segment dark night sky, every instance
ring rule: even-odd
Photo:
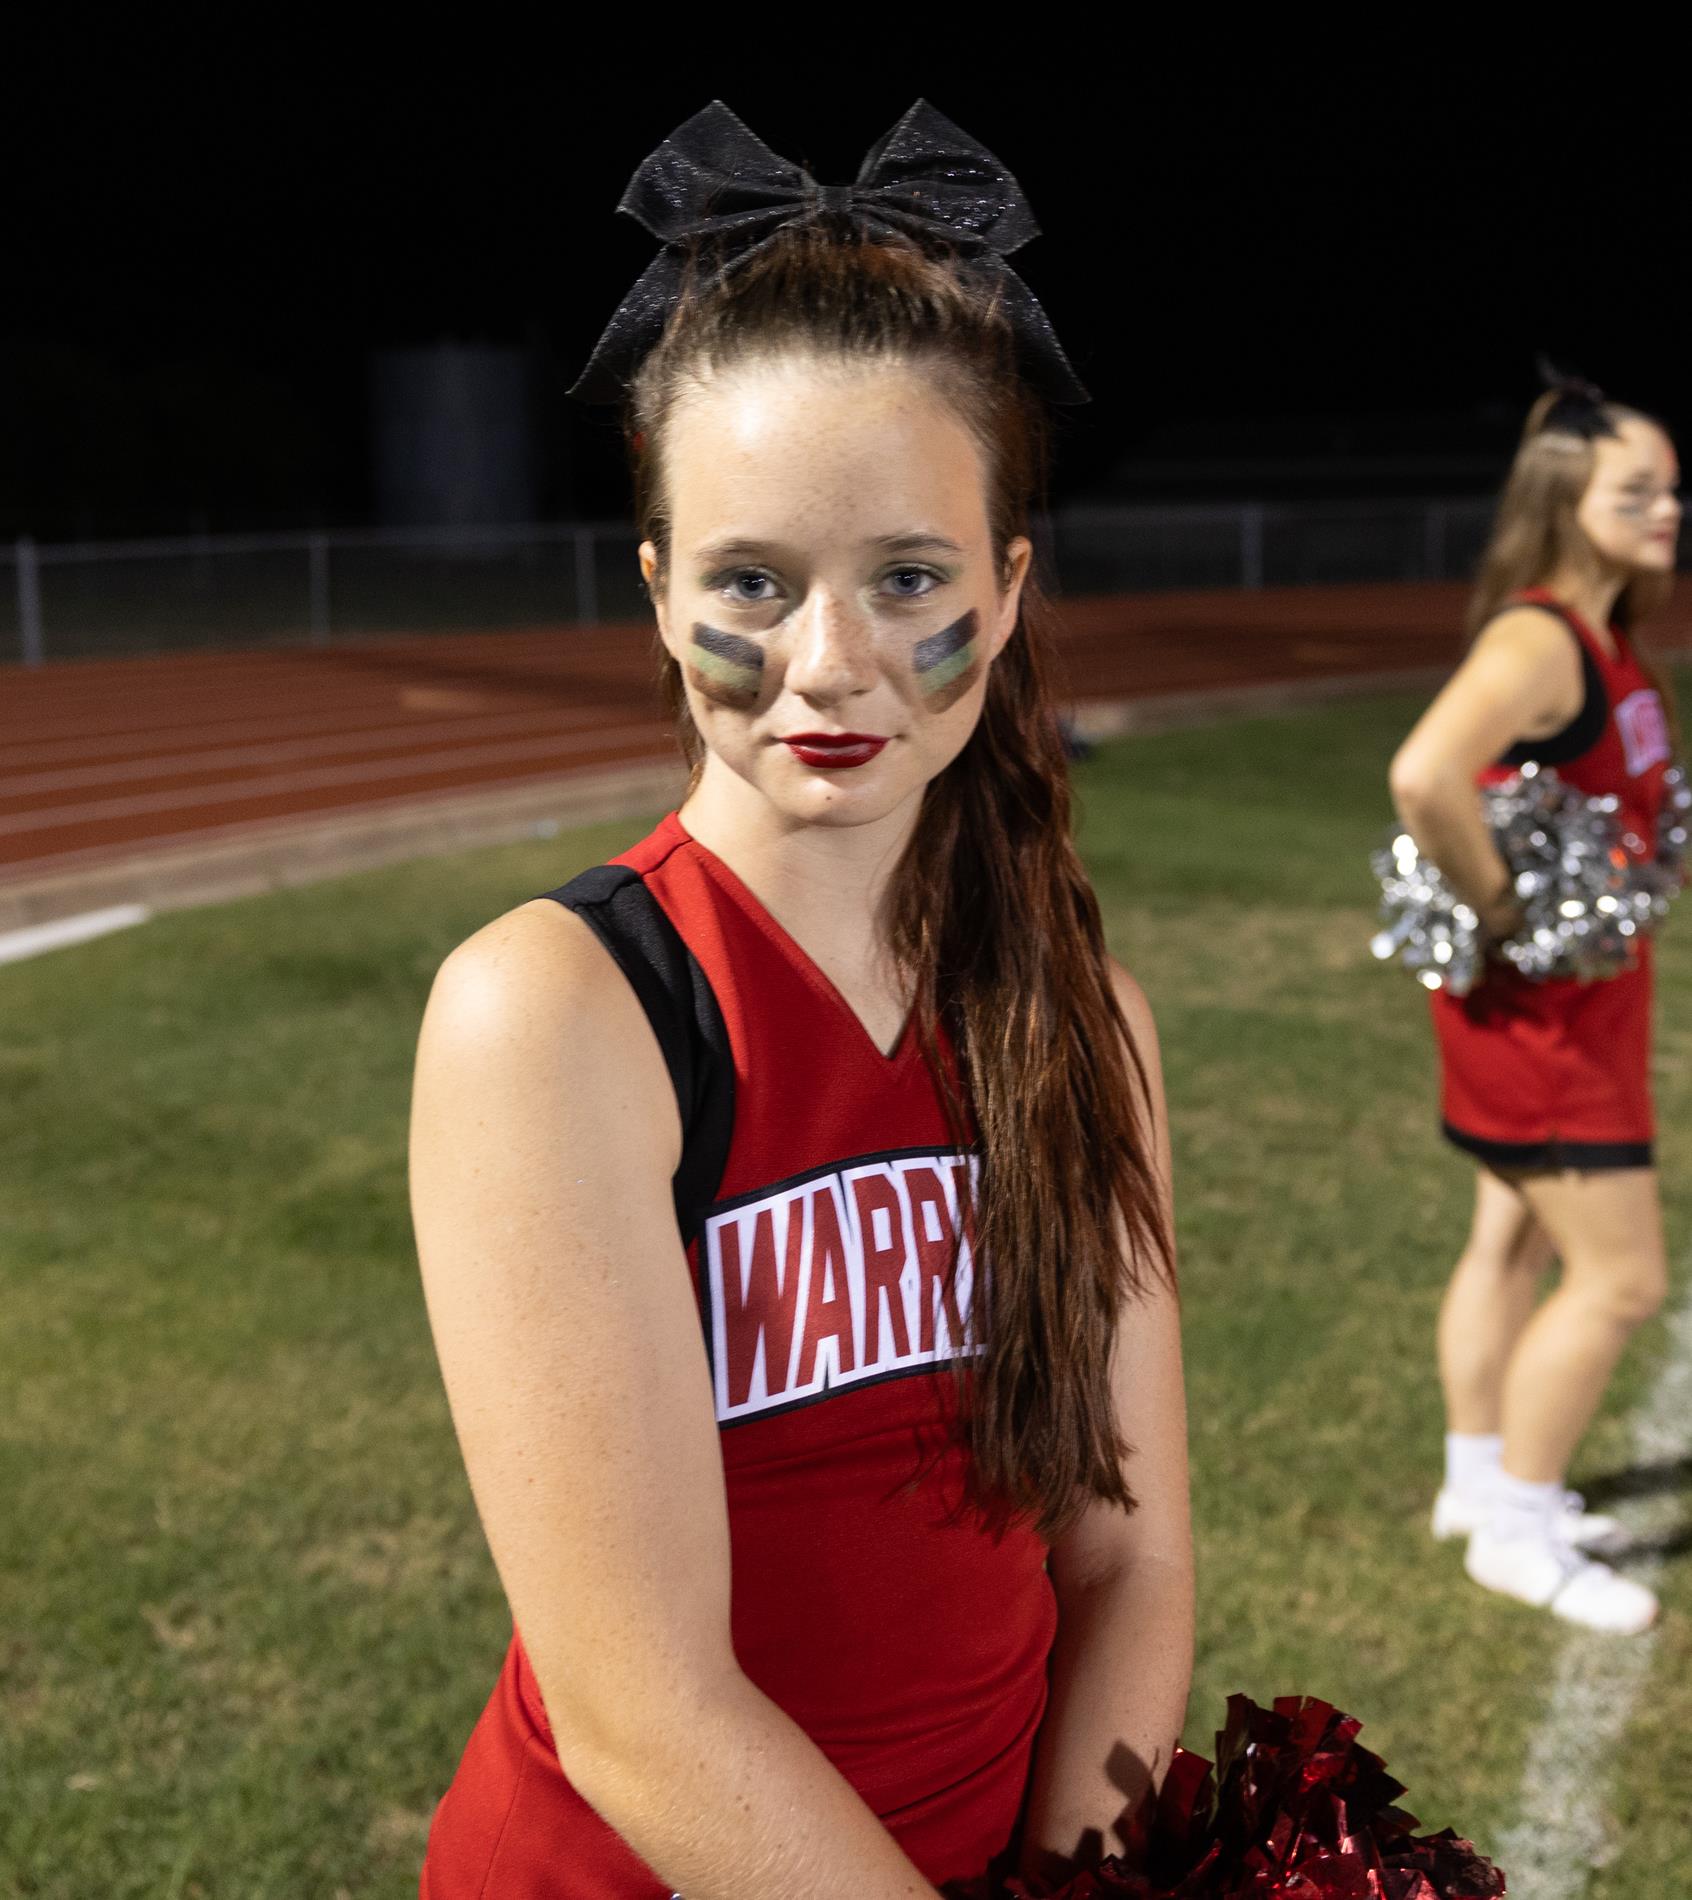
[[[487,33],[432,40],[423,15],[400,27],[401,64],[356,57],[318,26],[272,42],[205,23],[173,33],[145,10],[135,26],[90,28],[70,12],[29,33],[10,80],[4,250],[12,283],[0,321],[0,534],[181,525],[201,513],[217,528],[367,517],[366,373],[372,347],[446,337],[532,342],[565,383],[653,244],[611,210],[632,167],[664,132],[715,93],[773,146],[831,181],[850,178],[863,151],[921,92],[1006,159],[1024,182],[1046,234],[1017,257],[1097,398],[1064,427],[1059,493],[1100,489],[1114,467],[1198,452],[1304,455],[1344,442],[1489,451],[1533,395],[1533,353],[1544,348],[1675,423],[1692,400],[1680,295],[1688,179],[1680,99],[1667,79],[1605,77],[1590,48],[1526,63],[1417,44],[1230,43],[1216,26],[1156,49],[1099,28],[1072,44],[1006,45],[998,63],[962,69],[949,51],[925,59],[918,36],[895,54],[847,34],[827,53],[729,54],[666,43],[661,71],[636,82],[609,57]],[[622,505],[611,424],[550,404],[550,511],[607,514]]]

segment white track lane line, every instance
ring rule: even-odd
[[[1500,1840],[1495,1858],[1507,1876],[1512,1900],[1582,1900],[1593,1874],[1626,1847],[1611,1834],[1606,1794],[1616,1770],[1616,1753],[1639,1699],[1650,1682],[1659,1641],[1655,1629],[1632,1638],[1576,1630],[1565,1640],[1544,1713],[1530,1743],[1522,1779],[1518,1819]],[[1692,1454],[1692,1295],[1688,1295],[1670,1317],[1668,1353],[1653,1385],[1633,1417],[1630,1438],[1631,1464],[1646,1468],[1679,1463]],[[1623,1502],[1615,1512],[1639,1538],[1667,1537],[1684,1525],[1680,1499],[1664,1495]],[[1655,1554],[1622,1564],[1628,1574],[1654,1587],[1664,1563]]]
[[[106,908],[0,934],[0,964],[18,962],[56,949],[83,942],[148,921],[152,913],[143,905],[131,904]]]
[[[0,800],[164,777],[234,770],[252,766],[285,764],[363,751],[388,752],[521,734],[556,736],[558,722],[529,712],[477,716],[349,734],[321,734],[279,741],[172,753],[0,776]]]
[[[319,790],[427,777],[440,772],[537,762],[607,749],[664,734],[661,724],[656,719],[642,725],[583,734],[569,741],[556,734],[526,742],[448,747],[417,757],[406,755],[394,759],[244,779],[232,779],[207,786],[88,801],[17,813],[0,818],[0,836],[54,829],[66,825],[206,806],[225,806],[307,790]]]
[[[26,744],[11,740],[0,729],[0,758],[9,767],[56,768],[112,759],[146,761],[175,749],[220,743],[269,744],[304,737],[336,737],[399,732],[420,728],[423,719],[417,712],[397,711],[387,704],[350,709],[344,703],[261,718],[249,715],[211,719],[179,716],[175,725],[156,722],[117,732],[88,732]],[[481,712],[454,715],[454,723],[473,727],[483,719],[527,713],[535,723],[566,729],[603,722],[607,707],[566,708],[536,700],[527,708],[513,700]],[[642,708],[631,701],[629,706],[611,709],[623,717]]]
[[[483,792],[504,793],[540,784],[562,789],[605,774],[670,772],[672,782],[666,791],[652,791],[650,802],[655,809],[663,798],[679,799],[676,781],[682,765],[673,744],[606,764],[574,766],[552,775],[527,774],[471,786],[451,786],[424,792],[379,793],[362,802],[309,811],[199,825],[114,847],[110,840],[51,853],[32,859],[0,860],[0,896],[12,882],[73,871],[88,866],[108,866],[123,855],[170,854],[191,855],[205,848],[250,841],[269,842],[318,821],[338,826],[349,821],[379,818],[396,811],[421,815]],[[558,824],[549,832],[534,831],[533,836],[555,836]],[[537,827],[551,822],[543,817],[532,820]]]

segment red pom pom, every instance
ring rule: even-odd
[[[1217,1738],[1217,1766],[1178,1748],[1155,1808],[1127,1854],[1079,1875],[1055,1894],[1012,1881],[1008,1900],[1494,1900],[1506,1891],[1503,1873],[1451,1831],[1418,1837],[1415,1818],[1392,1804],[1404,1791],[1377,1756],[1356,1744],[1361,1723],[1314,1698],[1280,1697],[1269,1711],[1238,1695],[1229,1698],[1227,1722]]]

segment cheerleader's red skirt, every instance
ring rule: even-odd
[[[1636,966],[1612,978],[1585,983],[1569,980],[1531,982],[1495,963],[1466,998],[1435,991],[1430,999],[1441,1066],[1442,1131],[1452,1142],[1496,1169],[1525,1171],[1635,1168],[1653,1166],[1654,1123],[1649,1080],[1652,1004],[1651,944],[1642,942]]]

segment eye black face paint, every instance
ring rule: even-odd
[[[755,704],[761,692],[764,663],[764,650],[754,641],[697,623],[692,631],[687,672],[691,684],[706,699],[733,710],[746,711]]]
[[[1620,490],[1612,504],[1613,512],[1617,517],[1631,521],[1642,521],[1648,518],[1660,500],[1666,497],[1672,500],[1679,500],[1679,482],[1667,485],[1652,484],[1647,477],[1636,477]]]
[[[946,628],[917,642],[913,652],[913,666],[924,694],[933,710],[944,710],[963,697],[975,683],[980,671],[980,649],[978,641],[978,616],[973,609]]]

